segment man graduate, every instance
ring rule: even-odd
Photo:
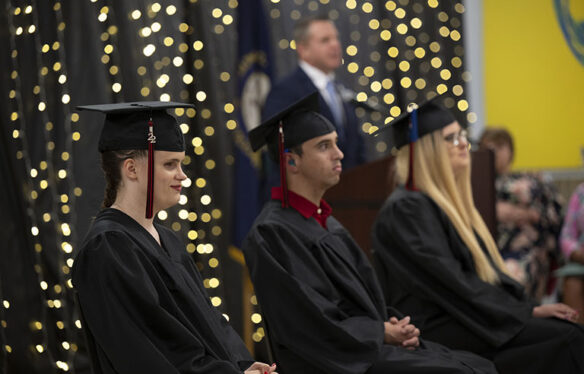
[[[157,213],[179,202],[182,181],[186,179],[181,164],[185,157],[183,134],[175,118],[166,112],[166,109],[193,105],[167,102],[138,102],[80,107],[82,109],[103,112],[106,116],[99,143],[106,186],[103,208],[96,217],[76,257],[73,272],[73,283],[77,292],[94,373],[211,374],[217,373],[274,374],[275,366],[254,362],[242,341],[223,316],[212,306],[204,288],[196,265],[172,231],[153,221]]]
[[[466,352],[449,350],[437,344],[419,340],[419,330],[395,310],[388,316],[381,290],[366,256],[341,224],[331,216],[331,207],[321,198],[327,189],[338,183],[342,169],[341,162],[343,154],[337,146],[337,136],[334,126],[324,117],[317,113],[318,97],[316,93],[301,100],[275,116],[250,133],[252,148],[256,150],[266,143],[273,158],[279,160],[282,184],[272,192],[272,200],[268,202],[254,224],[243,246],[244,253],[268,329],[268,333],[281,370],[285,373],[325,373],[346,374],[399,372],[404,373],[458,373],[495,372],[491,362]]]

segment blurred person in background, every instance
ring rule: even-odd
[[[580,313],[578,322],[584,323],[583,311],[584,309],[584,183],[582,183],[575,190],[569,202],[560,238],[561,247],[564,257],[569,262],[555,273],[563,278],[562,287],[562,292],[563,302],[575,309]]]
[[[346,90],[336,78],[335,71],[342,65],[342,48],[337,29],[331,19],[323,15],[301,18],[295,25],[293,33],[298,59],[298,67],[292,72],[277,82],[272,88],[265,102],[263,116],[264,120],[271,117],[312,92],[318,91],[319,98],[319,112],[333,124],[338,134],[338,146],[344,154],[343,167],[347,169],[365,162],[364,142],[361,135],[360,124],[355,112],[355,105],[351,100],[347,100]]]
[[[498,247],[510,273],[524,286],[529,296],[540,302],[553,291],[550,275],[560,260],[561,255],[558,242],[562,221],[562,198],[551,184],[546,182],[537,174],[511,171],[514,155],[514,141],[509,131],[503,128],[492,127],[485,130],[479,142],[481,149],[491,149],[495,155],[495,166],[497,177],[495,182],[497,197],[496,209],[498,222],[496,239]]]

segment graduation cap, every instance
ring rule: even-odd
[[[101,112],[106,114],[103,128],[100,136],[98,148],[100,152],[126,150],[148,150],[148,173],[146,218],[153,218],[153,187],[154,165],[154,150],[182,152],[186,149],[183,135],[179,125],[174,117],[166,112],[166,109],[175,108],[194,108],[194,105],[182,103],[153,101],[80,106],[75,109]]]
[[[416,190],[414,182],[413,164],[414,154],[414,148],[413,144],[421,137],[443,128],[450,124],[456,120],[452,113],[445,109],[435,101],[441,96],[437,96],[419,105],[413,103],[409,105],[406,111],[396,118],[387,126],[371,134],[376,136],[383,132],[388,131],[390,132],[389,138],[390,148],[399,149],[408,144],[410,145],[409,170],[406,184],[406,188],[410,190]]]
[[[289,151],[290,148],[297,146],[308,140],[336,131],[335,127],[331,122],[318,112],[319,108],[319,100],[318,91],[315,92],[297,101],[265,121],[261,125],[250,131],[249,136],[251,147],[255,152],[267,143],[269,152],[273,160],[279,160],[280,172],[280,179],[284,197],[282,203],[284,207],[288,207],[287,196],[287,187],[284,160],[284,153]]]

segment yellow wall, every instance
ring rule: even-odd
[[[553,7],[553,0],[533,0],[529,1],[507,0],[483,0],[484,28],[486,124],[503,124],[514,134],[516,150],[514,169],[531,169],[577,167],[582,165],[579,148],[584,145],[584,68],[572,53],[563,35]],[[572,8],[572,14],[582,22],[581,9]],[[571,3],[584,3],[582,0],[571,0]]]

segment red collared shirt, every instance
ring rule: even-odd
[[[308,218],[313,217],[323,228],[327,229],[326,221],[332,212],[332,209],[326,201],[321,199],[320,204],[320,208],[305,198],[289,190],[288,193],[288,205],[298,211],[303,217]],[[283,195],[281,187],[273,187],[271,192],[272,194],[272,199],[281,201],[283,199]]]

